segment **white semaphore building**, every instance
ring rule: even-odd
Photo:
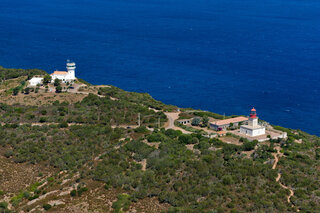
[[[75,73],[76,65],[75,63],[68,60],[66,65],[67,71],[55,71],[51,74],[50,75],[52,79],[52,84],[56,78],[62,81],[63,82],[71,82],[75,80],[76,80]],[[36,76],[34,77],[28,81],[30,87],[35,87],[42,84],[43,82],[43,76]]]
[[[70,62],[68,59],[66,66],[67,71],[55,71],[51,74],[50,75],[52,78],[53,83],[55,79],[58,79],[64,82],[70,82],[76,80],[75,74],[76,64],[74,62]]]
[[[251,137],[253,137],[263,135],[265,134],[265,127],[260,125],[259,126],[258,119],[255,108],[252,108],[248,122],[248,125],[241,125],[240,129],[240,133],[247,135]]]

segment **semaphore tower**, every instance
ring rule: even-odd
[[[70,60],[67,60],[66,68],[68,73],[68,79],[73,79],[71,80],[75,79],[75,72],[76,66],[75,62],[71,62]]]

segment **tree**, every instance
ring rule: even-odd
[[[28,87],[26,88],[25,88],[24,92],[25,94],[29,94],[30,92],[30,88]]]
[[[61,85],[61,82],[57,77],[54,81],[54,86],[56,87]]]
[[[181,143],[186,144],[190,144],[192,141],[192,136],[191,135],[183,134],[179,136],[178,139]]]
[[[197,137],[193,137],[191,142],[192,144],[196,144],[199,143],[199,139]]]
[[[59,84],[57,87],[56,85],[56,93],[61,93],[62,92],[62,88]]]
[[[70,194],[72,197],[76,196],[77,191],[76,190],[72,190],[70,193]]]
[[[205,116],[202,118],[202,122],[204,126],[208,126],[209,119],[208,116]]]
[[[19,87],[15,87],[13,90],[13,95],[15,96],[19,93],[20,89]]]
[[[49,204],[44,204],[43,207],[44,210],[49,211],[47,210],[51,209],[52,206]]]
[[[254,150],[255,147],[257,143],[256,141],[246,141],[245,143],[244,141],[243,147],[244,151],[247,151]]]
[[[196,117],[195,119],[194,117],[191,124],[194,126],[198,126],[199,125],[201,121],[200,118]]]
[[[51,82],[52,78],[50,75],[45,75],[43,79],[43,83],[46,85]]]
[[[318,148],[316,149],[315,150],[315,155],[316,153],[315,157],[318,161],[320,158],[320,149]]]

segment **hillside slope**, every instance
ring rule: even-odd
[[[320,209],[320,188],[318,184],[320,159],[320,138],[303,132],[279,127],[274,128],[288,132],[288,139],[271,140],[263,143],[251,142],[233,135],[211,138],[206,137],[199,131],[190,127],[185,134],[178,130],[163,128],[168,120],[164,112],[169,111],[176,111],[177,107],[167,105],[155,100],[148,94],[127,92],[112,86],[82,85],[79,90],[59,93],[41,88],[37,91],[25,92],[26,85],[19,83],[26,80],[30,73],[22,71],[17,75],[1,83],[0,128],[0,212],[131,212],[314,212]],[[182,109],[184,116],[211,116],[216,119],[222,117],[213,113],[204,113]],[[12,96],[12,88],[22,85],[19,94]],[[5,73],[3,79],[8,79]],[[226,142],[232,140],[234,144]]]

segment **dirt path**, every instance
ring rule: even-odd
[[[19,125],[26,125],[37,126],[52,125],[58,125],[61,123],[49,122],[42,123],[36,122],[34,123],[20,122]],[[86,125],[82,123],[68,123],[68,126],[73,126],[77,125],[81,126],[82,125]],[[6,124],[15,124],[13,123],[8,123],[0,122],[0,123],[2,126]]]
[[[290,191],[290,193],[287,197],[287,202],[293,206],[291,207],[295,207],[291,201],[291,197],[294,195],[294,191],[290,188],[284,185],[280,182],[281,177],[281,173],[279,172],[277,177],[276,178],[276,182],[278,182],[281,187]],[[275,147],[275,148],[277,151],[277,153],[273,153],[273,155],[275,159],[274,163],[273,164],[272,169],[276,169],[277,165],[279,161],[279,157],[282,157],[283,155],[284,154],[280,152],[281,148],[279,147]],[[299,210],[298,211],[299,213]]]
[[[169,112],[168,112],[163,113],[167,116],[168,120],[169,121],[165,124],[165,128],[166,130],[169,129],[179,130],[183,133],[186,134],[190,134],[193,133],[185,130],[185,129],[178,127],[174,125],[174,121],[178,119],[179,117],[180,112],[173,112],[175,113]]]
[[[174,127],[174,121],[178,119],[179,118],[179,114],[181,113],[177,112],[177,113],[168,112],[163,113],[167,116],[168,120],[168,121],[165,125],[165,129],[173,129]]]
[[[273,153],[272,155],[274,156],[275,160],[273,164],[272,169],[276,169],[279,159],[278,155],[279,156],[280,156],[281,158],[282,154],[280,151],[280,147],[275,147],[275,148],[277,151],[277,153]]]
[[[115,128],[121,128],[130,129],[134,129],[140,127],[138,125],[134,125],[126,124],[128,125],[124,124],[120,124],[122,125],[112,125],[110,126],[114,129]]]
[[[49,122],[42,123],[36,122],[34,123],[20,122],[19,125],[27,125],[36,126],[53,125],[58,125],[61,123]],[[128,129],[126,128],[134,129],[138,127],[138,125],[132,125],[128,124],[128,125],[123,124],[121,125],[111,125],[111,128],[123,128]],[[68,123],[68,126],[76,126],[89,125],[91,124],[81,123]],[[0,122],[0,126],[1,124],[2,126],[6,124],[15,124],[13,123],[8,123]]]
[[[93,93],[94,92],[90,92],[78,91],[67,91],[74,94],[82,94],[89,95],[91,93],[98,96],[99,97],[105,97],[105,96]]]

